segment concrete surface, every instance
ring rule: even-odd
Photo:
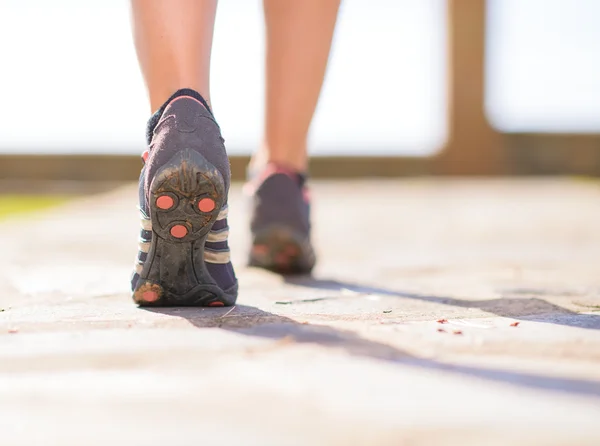
[[[243,268],[246,218],[238,186],[231,197],[234,257],[242,289],[238,305],[232,309],[137,309],[129,299],[128,280],[135,252],[138,227],[134,185],[79,200],[43,214],[0,223],[0,283],[0,420],[0,444],[8,446],[35,445],[276,445],[600,445],[600,184],[568,179],[524,180],[424,180],[318,183],[313,186],[315,227],[320,261],[314,278],[282,279],[274,274]]]

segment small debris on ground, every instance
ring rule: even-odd
[[[388,310],[383,310],[383,313],[387,313],[385,314],[390,313],[392,312],[392,309],[386,309]]]
[[[286,335],[286,336],[282,338],[275,341],[273,345],[275,346],[279,346],[292,344],[295,343],[295,339],[294,337],[290,335]]]
[[[520,325],[520,322],[517,321],[510,324],[511,327],[516,327]]]
[[[221,319],[226,317],[236,309],[236,306],[233,306],[229,311],[219,318]]]
[[[454,330],[453,333],[455,335],[461,335],[464,333],[460,330]]]
[[[20,332],[18,328],[9,328],[8,331],[8,333],[12,334]]]
[[[437,332],[446,333],[446,330],[442,328],[438,328],[437,331]]]
[[[331,297],[320,297],[322,298],[303,299],[299,300],[287,301],[276,301],[275,304],[282,305],[286,305],[298,303],[308,303],[315,302],[332,299]]]
[[[445,324],[449,322],[448,321],[447,319],[440,319],[436,321],[441,324]]]

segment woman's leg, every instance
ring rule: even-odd
[[[216,306],[233,305],[237,296],[237,282],[231,262],[228,244],[227,197],[230,181],[229,162],[219,128],[209,108],[209,79],[211,47],[217,0],[131,0],[135,42],[141,67],[148,88],[153,115],[149,121],[147,131],[148,150],[144,156],[145,163],[140,180],[140,207],[142,222],[139,251],[132,281],[133,299],[141,305],[179,305]]]
[[[306,273],[312,270],[315,263],[315,255],[311,242],[310,205],[305,183],[307,167],[307,135],[317,103],[325,73],[340,0],[264,0],[265,19],[267,32],[266,95],[266,113],[263,146],[254,157],[250,169],[255,179],[250,184],[249,190],[253,190],[253,210],[251,223],[252,241],[249,264],[284,273],[293,272]]]
[[[340,0],[264,0],[264,7],[267,43],[266,78],[266,111],[263,147],[255,157],[254,161],[260,165],[266,162],[273,162],[303,173],[307,167],[307,134],[317,103],[325,73]]]
[[[138,57],[148,90],[153,111],[158,109],[175,91],[185,88],[196,90],[210,103],[209,83],[211,50],[217,2],[216,0],[131,0],[134,37]]]

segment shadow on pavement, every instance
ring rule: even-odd
[[[353,332],[322,325],[299,323],[289,318],[264,311],[254,307],[239,305],[232,308],[217,309],[199,308],[142,308],[148,311],[179,317],[187,320],[197,328],[218,328],[241,334],[277,340],[286,339],[293,342],[315,344],[324,347],[341,349],[350,355],[389,362],[399,365],[472,377],[530,389],[557,392],[596,398],[600,398],[600,381],[594,381],[548,376],[505,370],[450,364],[434,360],[418,358],[390,345],[365,339]]]
[[[287,284],[316,289],[337,291],[348,290],[358,293],[367,294],[375,294],[403,298],[413,299],[452,306],[467,308],[476,308],[499,316],[528,321],[534,321],[590,329],[600,329],[600,315],[580,314],[548,302],[536,297],[501,298],[478,301],[441,296],[430,295],[399,291],[326,279],[319,279],[309,276],[289,276],[283,278]]]

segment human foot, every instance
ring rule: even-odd
[[[259,267],[284,274],[294,274],[309,273],[315,265],[316,259],[310,239],[310,206],[305,176],[287,168],[270,163],[261,172],[248,182],[245,189],[250,198],[252,209],[251,225],[252,243],[249,256],[249,265]]]
[[[133,300],[141,306],[230,306],[236,302],[238,285],[230,259],[228,243],[227,202],[230,180],[229,163],[219,128],[206,102],[196,91],[185,89],[175,93],[149,120],[147,136],[149,149],[143,156],[145,163],[140,176],[140,211],[142,224],[140,247],[132,280]]]

